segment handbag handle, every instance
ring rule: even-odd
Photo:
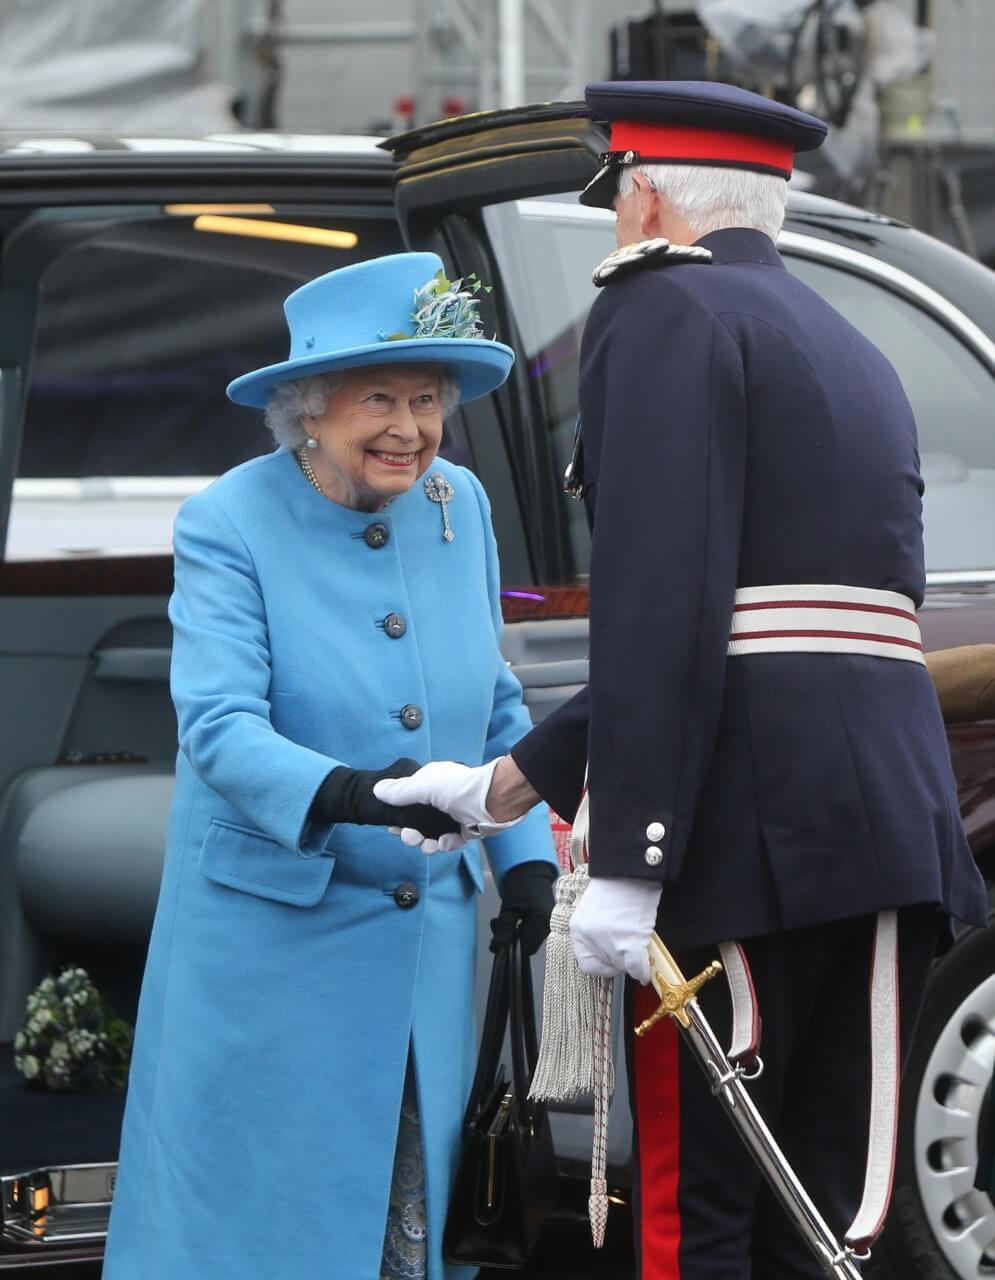
[[[475,1073],[468,1100],[465,1116],[465,1124],[469,1125],[474,1119],[479,1108],[492,1089],[497,1075],[505,1031],[509,1019],[510,999],[509,981],[510,977],[510,956],[507,948],[501,948],[494,956]]]
[[[527,1097],[538,1058],[538,1039],[530,960],[524,956],[520,936],[516,933],[508,949],[510,961],[510,1035],[515,1103],[520,1123],[532,1127],[534,1106]]]
[[[516,1112],[522,1124],[531,1125],[533,1108],[528,1099],[528,1093],[538,1057],[538,1033],[530,962],[524,957],[520,937],[516,934],[511,943],[497,950],[493,963],[476,1069],[465,1112],[465,1124],[470,1125],[493,1088],[497,1076],[506,1027],[509,1031]]]

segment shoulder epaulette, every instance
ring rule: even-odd
[[[661,237],[623,246],[615,250],[596,267],[592,274],[594,286],[601,287],[613,280],[645,267],[658,267],[691,262],[707,263],[712,261],[711,250],[697,246],[676,245]]]

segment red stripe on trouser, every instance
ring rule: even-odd
[[[635,1100],[639,1158],[641,1280],[680,1280],[681,1223],[678,1196],[680,1157],[680,1087],[679,1032],[672,1019],[664,1019],[644,1038],[635,1038]],[[659,1001],[651,988],[636,984],[634,1001],[636,1026],[656,1009]]]

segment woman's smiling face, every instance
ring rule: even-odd
[[[302,425],[319,444],[308,457],[325,494],[337,503],[360,510],[375,511],[410,488],[432,463],[441,442],[443,427],[439,370],[434,366],[396,364],[349,370],[330,396],[323,415],[303,417]]]

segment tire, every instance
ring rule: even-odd
[[[974,1188],[979,1126],[987,1113],[995,1056],[995,930],[990,913],[988,928],[965,931],[932,971],[904,1080],[894,1192],[886,1232],[876,1252],[895,1276],[908,1280],[976,1280],[995,1275],[995,1206],[988,1195]]]

